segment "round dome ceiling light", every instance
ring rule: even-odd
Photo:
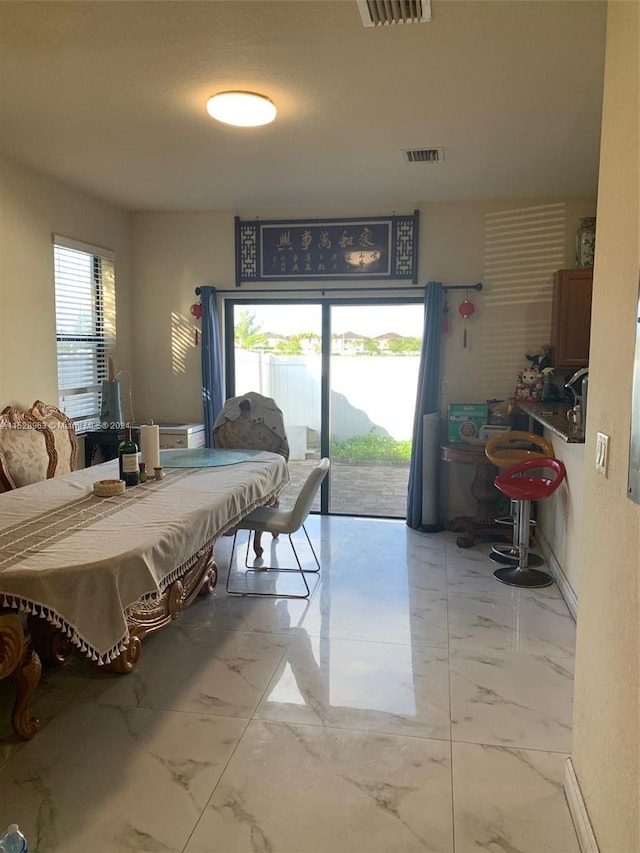
[[[207,111],[215,119],[224,123],[244,127],[250,127],[268,124],[274,120],[277,112],[276,108],[272,101],[265,96],[256,93],[243,91],[226,91],[212,96],[207,102]]]

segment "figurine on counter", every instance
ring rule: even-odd
[[[542,399],[543,379],[543,375],[537,366],[531,366],[518,371],[516,388],[514,398],[517,400],[531,402],[538,402]]]
[[[532,367],[537,367],[541,374],[547,368],[552,368],[551,357],[551,347],[548,345],[542,345],[539,352],[535,354],[527,353],[525,355],[526,359],[530,362]]]
[[[530,362],[530,366],[518,372],[515,399],[530,402],[538,402],[544,400],[555,400],[559,398],[559,393],[551,378],[555,370],[551,365],[552,348],[548,345],[542,345],[537,353],[526,352],[525,358]]]

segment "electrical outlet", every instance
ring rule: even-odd
[[[443,380],[441,384],[441,392],[444,396],[445,395],[449,393],[449,385],[448,381],[444,380]]]
[[[609,436],[598,431],[596,439],[596,444],[595,465],[596,471],[607,477],[608,461],[608,448]]]

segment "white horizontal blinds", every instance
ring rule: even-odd
[[[483,304],[484,314],[481,360],[482,367],[481,396],[506,398],[514,395],[518,369],[527,366],[526,353],[538,352],[541,346],[550,344],[553,277],[555,271],[564,266],[567,226],[565,204],[561,202],[527,207],[487,214],[485,226],[485,252]]]
[[[102,380],[108,378],[108,357],[115,348],[115,282],[114,255],[110,251],[54,235],[54,260],[59,407],[72,418],[78,432],[91,428],[99,422]]]

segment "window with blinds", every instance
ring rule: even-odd
[[[115,272],[113,252],[54,235],[54,263],[59,406],[74,422],[77,432],[97,427],[100,420],[101,382],[108,377],[108,358],[115,348]]]

